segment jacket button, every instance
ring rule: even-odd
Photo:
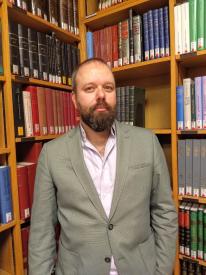
[[[106,263],[110,263],[111,261],[112,260],[108,257],[105,257],[105,261]]]
[[[109,224],[108,229],[111,230],[113,229],[113,224]]]

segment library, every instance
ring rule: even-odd
[[[80,129],[82,142],[91,149],[93,145],[85,143],[84,129],[80,126],[83,110],[79,109],[80,102],[74,102],[77,96],[74,86],[73,72],[77,69],[80,63],[90,58],[97,58],[100,67],[107,65],[112,72],[115,80],[116,103],[115,118],[118,124],[134,130],[141,127],[139,136],[143,133],[148,133],[161,145],[169,172],[168,182],[170,182],[172,193],[172,202],[178,215],[178,229],[175,258],[173,268],[173,275],[206,275],[206,1],[199,0],[95,0],[0,0],[0,175],[0,275],[29,275],[29,239],[32,213],[34,190],[38,159],[42,155],[41,164],[47,147],[57,148],[58,154],[54,155],[53,163],[59,168],[57,175],[50,175],[52,181],[56,178],[63,181],[64,171],[68,168],[68,181],[79,177],[70,156],[64,158],[63,146],[55,146],[63,143],[64,138],[72,136],[76,128]],[[84,176],[79,180],[91,182],[68,189],[56,184],[54,188],[57,199],[66,197],[65,191],[71,191],[64,206],[58,202],[59,211],[53,236],[56,255],[60,246],[63,260],[53,259],[48,274],[55,274],[104,275],[152,275],[153,262],[156,252],[152,250],[147,255],[145,247],[152,244],[150,236],[156,234],[155,219],[151,211],[151,230],[146,238],[147,222],[143,222],[143,233],[134,238],[138,244],[130,247],[125,237],[131,238],[134,234],[134,225],[142,221],[128,222],[131,217],[138,217],[138,213],[133,215],[130,210],[135,206],[142,205],[147,196],[145,186],[140,186],[138,194],[129,175],[120,198],[111,196],[111,212],[106,216],[108,204],[103,199],[107,186],[98,188],[95,181],[101,169],[103,179],[109,168],[99,168],[99,159],[88,161],[96,155],[83,150],[75,158],[76,168],[82,166]],[[67,237],[61,231],[61,223],[69,218],[64,216],[64,207],[73,206],[73,202],[82,206],[67,215],[75,221],[64,225],[67,231],[83,224],[76,232],[81,235],[78,244],[80,248],[76,252],[72,242],[65,247],[61,240]],[[127,166],[128,171],[139,177],[143,177],[146,183],[151,171],[151,164],[147,162],[148,143],[142,162]],[[122,168],[119,173],[126,178],[126,168],[121,163],[127,162],[124,158],[119,161],[118,142],[118,131],[113,125],[108,141],[117,135],[117,169]],[[93,254],[83,255],[85,251],[79,242],[85,237]],[[167,268],[160,270],[167,256],[163,255],[161,261],[157,265],[157,274],[170,274]],[[93,274],[89,273],[91,267],[85,267],[85,258],[91,260],[95,255]],[[113,190],[118,192],[117,180],[121,181],[120,175],[114,172]],[[98,247],[97,251],[109,251],[102,259],[94,254],[94,246]],[[115,202],[120,209],[113,221],[106,218],[113,214]],[[171,198],[156,202],[156,209],[164,207]],[[91,205],[87,213],[84,191],[90,193],[87,198]],[[133,267],[126,269],[136,255],[140,256]],[[101,240],[102,227],[105,223],[105,243]],[[49,159],[42,166],[46,169],[52,169]],[[122,254],[118,239],[122,238],[122,246],[127,249]],[[141,154],[143,148],[138,149],[138,136],[135,154]],[[41,236],[42,242],[53,234],[48,233]],[[159,189],[159,198],[166,188],[164,184]],[[106,106],[99,106],[99,113],[104,113]],[[147,216],[146,206],[139,216]],[[135,151],[124,155],[132,159]],[[114,89],[109,82],[108,93]],[[97,212],[100,217],[98,222],[94,219]],[[80,222],[76,218],[88,215]],[[150,263],[146,262],[148,255],[152,256]],[[127,189],[135,193],[127,196]],[[45,233],[50,230],[45,222]],[[137,194],[137,203],[131,199]],[[70,146],[70,152],[75,152],[75,148]],[[108,163],[113,156],[108,153]],[[135,271],[134,266],[138,263],[139,269]],[[174,244],[166,243],[168,249]],[[42,219],[45,210],[42,204]],[[107,145],[103,151],[106,157]],[[127,224],[124,228],[124,214]],[[92,91],[87,91],[89,99]],[[88,234],[89,227],[93,233]],[[149,139],[147,135],[143,143]],[[167,254],[164,250],[159,253]],[[98,228],[93,229],[92,224]]]

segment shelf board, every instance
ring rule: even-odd
[[[145,61],[133,64],[126,65],[112,69],[113,73],[114,73],[115,79],[118,82],[123,82],[127,80],[135,80],[148,77],[161,75],[166,74],[168,74],[170,70],[170,57],[165,57],[156,59],[153,60]]]
[[[159,134],[171,134],[171,129],[150,129],[154,132],[152,133]]]
[[[168,5],[168,1],[164,0],[154,0],[156,1],[148,0],[140,0],[136,1],[132,0],[128,0],[128,1],[121,3],[115,5],[100,11],[97,11],[93,16],[89,14],[88,18],[82,19],[83,23],[84,24],[88,26],[90,30],[96,30],[102,28],[106,26],[110,26],[119,22],[129,17],[129,9],[131,8],[138,11],[138,14],[141,14],[151,9],[162,7],[166,5]]]
[[[199,130],[178,130],[176,131],[177,135],[194,135],[198,134],[202,135],[206,134],[206,129],[201,129]]]
[[[0,155],[9,154],[10,153],[10,149],[8,148],[0,148]]]
[[[17,224],[15,223],[17,222],[13,221],[7,224],[0,224],[0,232],[6,231],[7,230],[15,226]]]
[[[183,259],[181,260],[185,259],[193,261],[198,263],[199,265],[206,266],[206,261],[205,261],[198,259],[194,259],[190,257],[185,255],[179,254],[179,259]]]
[[[202,197],[188,196],[189,195],[180,196],[179,194],[178,199],[181,200],[190,200],[195,202],[198,203],[206,204],[206,198]]]
[[[67,85],[59,84],[54,83],[42,80],[31,78],[23,78],[19,76],[13,75],[12,74],[12,79],[14,82],[21,83],[25,84],[30,85],[32,84],[41,86],[54,88],[57,89],[68,90],[72,90],[72,87]]]
[[[25,142],[36,141],[45,140],[49,140],[54,139],[62,135],[46,135],[44,136],[39,136],[27,137],[17,138],[15,139],[16,143]]]
[[[41,32],[55,32],[56,36],[61,40],[65,42],[78,42],[80,41],[80,37],[68,31],[62,29],[38,16],[34,15],[30,12],[27,12],[21,9],[16,7],[9,3],[8,2],[9,12],[9,17],[13,19],[14,21],[26,26],[34,29]]]
[[[205,66],[206,60],[206,50],[202,50],[200,51],[192,52],[187,54],[177,55],[176,56],[176,61],[180,63],[183,67],[188,68],[196,67],[201,66]]]

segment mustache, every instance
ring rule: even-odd
[[[100,101],[98,102],[93,106],[91,107],[91,111],[93,111],[98,108],[104,108],[108,110],[111,110],[111,108],[109,104],[108,104],[104,101]]]

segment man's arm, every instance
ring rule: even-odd
[[[166,162],[162,149],[155,135],[153,139],[154,149],[154,162],[153,181],[153,185],[151,197],[151,225],[154,231],[156,248],[157,262],[157,267],[155,275],[167,275],[172,274],[175,256],[176,248],[177,231],[178,227],[176,210],[172,198],[170,184],[170,179]]]
[[[47,152],[47,145],[44,145],[38,163],[36,176],[35,183],[34,198],[32,210],[31,224],[30,228],[29,247],[29,274],[32,275],[47,274],[51,274],[54,265],[54,261],[56,254],[55,227],[57,220],[57,213],[56,192],[49,169],[48,165]]]

